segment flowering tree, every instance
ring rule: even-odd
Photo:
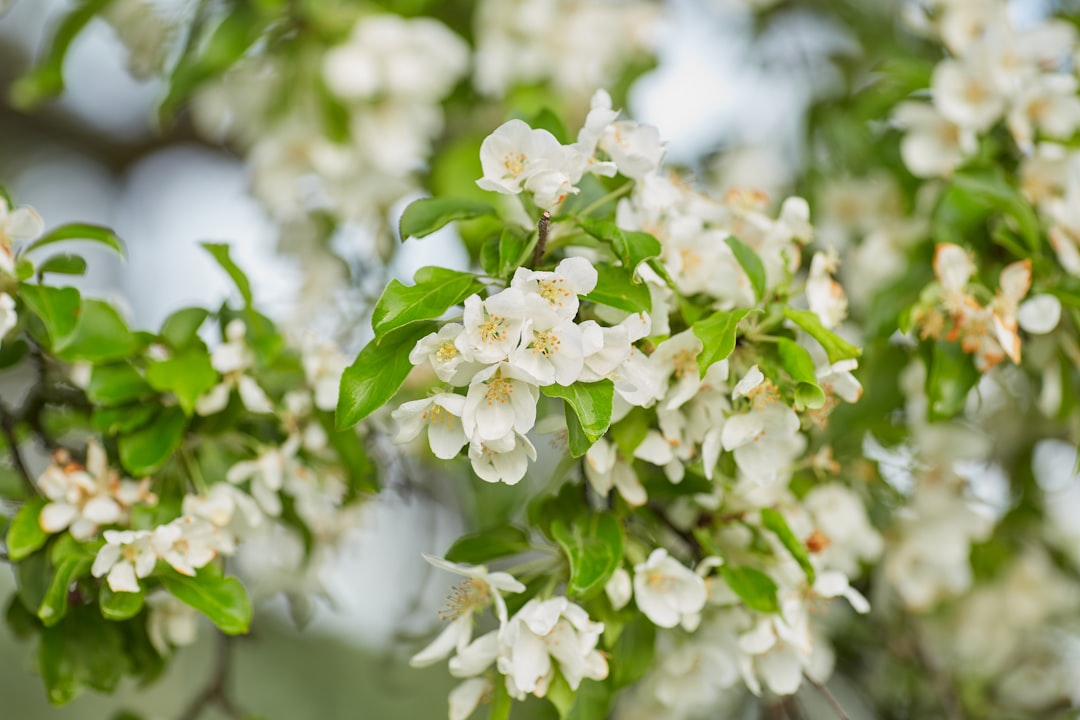
[[[255,307],[249,281],[223,244],[204,245],[235,285],[238,303],[175,311],[156,332],[133,330],[116,307],[63,284],[87,264],[59,244],[85,238],[124,252],[111,230],[81,223],[47,229],[35,211],[0,193],[0,369],[30,377],[25,397],[2,403],[5,554],[18,582],[6,619],[17,635],[37,638],[40,673],[50,701],[63,704],[85,687],[110,693],[125,675],[152,681],[206,616],[224,636],[247,632],[253,614],[248,590],[286,593],[299,620],[311,609],[301,578],[316,568],[391,466],[460,486],[485,509],[470,533],[422,558],[456,578],[439,632],[408,661],[416,668],[444,662],[459,683],[448,697],[450,719],[513,717],[531,695],[561,718],[702,718],[755,703],[777,716],[987,717],[1053,717],[1080,702],[1073,662],[1079,547],[1075,525],[1080,239],[1073,141],[1080,123],[1073,24],[1048,17],[1020,29],[997,0],[810,7],[864,44],[838,61],[835,92],[807,108],[810,157],[792,180],[801,193],[776,204],[756,189],[716,187],[666,163],[662,132],[620,111],[627,85],[644,69],[661,8],[645,2],[415,2],[402,14],[329,2],[199,2],[186,17],[166,20],[141,0],[84,1],[61,22],[44,57],[11,88],[14,101],[26,109],[63,90],[63,58],[74,37],[97,15],[116,26],[137,74],[166,76],[162,119],[188,111],[198,133],[227,141],[251,163],[252,188],[325,298],[342,260],[354,268],[353,286],[378,288],[378,300],[341,317],[354,357],[277,324]],[[423,238],[452,227],[469,251],[470,271],[426,265],[406,284],[384,273],[397,239]],[[286,536],[295,550],[289,581],[267,582],[267,547]],[[232,717],[246,717],[219,682],[194,698],[185,719],[213,704]],[[329,241],[345,226],[362,226],[373,241],[353,257]],[[422,187],[427,195],[406,206],[394,233],[389,208]],[[784,5],[758,9],[760,28],[787,19]]]

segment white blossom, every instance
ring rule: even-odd
[[[152,547],[152,533],[148,531],[121,531],[107,530],[104,534],[106,544],[99,550],[91,568],[91,573],[96,579],[105,576],[111,590],[115,592],[140,592],[138,578],[145,578],[152,572],[158,559]]]
[[[404,443],[413,440],[426,428],[428,432],[428,439],[432,451],[439,459],[453,459],[468,441],[462,425],[461,417],[467,399],[463,396],[449,393],[439,393],[428,398],[404,403],[392,412],[392,416],[400,428],[395,438],[395,443]]]
[[[680,625],[691,630],[696,627],[707,598],[705,582],[700,576],[668,555],[666,549],[658,548],[653,550],[646,562],[635,566],[633,579],[634,595],[638,609],[659,627],[670,628]]]

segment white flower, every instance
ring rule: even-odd
[[[225,480],[235,485],[250,480],[250,492],[262,510],[268,515],[276,517],[282,512],[282,506],[279,491],[283,488],[285,475],[295,471],[296,461],[294,457],[299,445],[299,438],[293,435],[281,447],[267,449],[253,460],[240,461],[228,469]]]
[[[512,486],[523,478],[528,468],[529,461],[536,459],[536,449],[524,434],[511,433],[504,437],[489,442],[474,438],[470,443],[468,454],[474,471],[481,479],[491,483],[502,482]]]
[[[244,339],[246,334],[246,327],[242,320],[234,319],[225,328],[226,341],[217,347],[211,354],[211,364],[223,377],[222,382],[197,399],[195,407],[197,413],[204,416],[220,412],[228,403],[231,390],[235,387],[238,391],[244,406],[250,411],[256,413],[273,413],[273,406],[263,390],[247,372],[254,363],[254,358]]]
[[[147,633],[151,642],[161,656],[168,656],[172,647],[188,646],[196,642],[199,614],[195,609],[165,592],[158,592],[147,598],[146,603],[150,609],[147,624]]]
[[[1062,310],[1060,301],[1056,296],[1045,294],[1031,297],[1020,305],[1017,311],[1017,319],[1021,328],[1032,334],[1047,334],[1056,328],[1060,320]]]
[[[240,516],[248,529],[261,525],[264,516],[257,503],[247,494],[230,484],[218,482],[211,487],[205,496],[189,495],[184,497],[181,513],[208,521],[218,528],[226,528],[234,525],[234,520]]]
[[[963,128],[983,132],[990,128],[1002,115],[1006,101],[994,85],[984,64],[970,60],[966,62],[948,59],[939,63],[935,68],[932,79],[933,102],[944,118]]]
[[[701,382],[697,358],[703,348],[701,340],[689,329],[671,337],[660,344],[649,358],[654,373],[666,383],[671,383],[662,395],[665,401],[663,405],[664,409],[671,410],[678,408],[698,392]]]
[[[691,629],[696,627],[707,598],[706,586],[703,578],[670,556],[664,548],[654,549],[646,562],[635,566],[633,579],[634,595],[637,607],[658,627],[671,628],[681,624],[684,628]]]
[[[506,676],[507,689],[511,696],[522,701],[528,693],[544,698],[554,676],[555,663],[572,690],[577,690],[583,678],[602,680],[608,676],[608,663],[596,647],[605,625],[590,620],[585,610],[561,596],[542,601],[532,598],[519,611],[498,633],[499,653],[497,659],[497,670]]]
[[[513,119],[500,126],[482,142],[480,153],[483,176],[476,184],[483,189],[506,194],[519,194],[527,181],[551,165],[558,165],[563,152],[563,147],[551,132],[541,129],[534,129],[522,120]]]
[[[873,561],[879,558],[883,549],[882,536],[870,525],[864,505],[856,494],[845,486],[833,483],[813,487],[803,499],[803,506],[813,520],[813,535],[816,539],[816,553],[824,567],[834,568],[849,576],[854,576],[858,573],[860,560]]]
[[[428,398],[404,403],[392,412],[392,416],[399,426],[398,432],[394,439],[395,443],[404,443],[415,439],[426,427],[428,431],[428,440],[433,453],[440,459],[453,459],[468,441],[462,426],[461,417],[466,400],[464,396],[448,393],[439,393]]]
[[[560,262],[553,271],[534,271],[523,267],[517,269],[509,287],[528,295],[536,295],[545,300],[559,317],[570,320],[576,317],[579,306],[579,296],[588,294],[595,288],[598,277],[596,269],[588,259],[581,257],[570,257]]]
[[[108,468],[108,461],[104,451],[97,442],[91,441],[87,449],[87,468],[69,461],[65,452],[54,455],[54,461],[38,479],[38,485],[50,502],[43,507],[39,519],[41,529],[49,533],[57,533],[67,528],[75,539],[85,541],[97,534],[99,526],[117,523],[124,517],[124,509],[112,493],[120,486],[118,474]]]
[[[449,720],[467,720],[485,696],[491,693],[494,687],[490,679],[480,677],[474,677],[466,680],[455,687],[450,693],[448,698],[449,710]]]
[[[626,569],[619,567],[614,572],[611,577],[605,585],[604,590],[612,606],[616,610],[620,610],[627,605],[632,597],[632,583],[630,574]]]
[[[584,356],[581,331],[573,321],[560,316],[543,300],[536,296],[526,297],[527,318],[523,326],[521,345],[510,355],[509,364],[541,386],[556,384],[567,386],[578,380],[584,365]]]
[[[894,114],[894,119],[898,126],[908,131],[901,142],[901,155],[905,165],[917,177],[935,177],[948,176],[977,150],[978,143],[974,130],[959,126],[944,117],[932,107],[923,103],[907,102],[898,106]]]
[[[447,657],[456,650],[459,654],[471,643],[474,620],[473,615],[494,603],[496,616],[501,625],[507,623],[508,615],[506,606],[500,592],[518,593],[526,587],[506,572],[489,572],[486,567],[455,563],[424,553],[425,560],[435,567],[465,577],[464,581],[455,587],[448,599],[448,607],[443,616],[452,621],[431,644],[410,659],[410,666],[423,668]]]
[[[222,534],[209,522],[189,516],[183,516],[167,524],[156,527],[153,531],[151,542],[156,555],[173,567],[177,572],[189,576],[194,576],[197,569],[203,567],[217,557],[219,551],[230,554],[235,550],[231,540]]]
[[[860,399],[863,389],[861,385],[851,372],[858,368],[858,361],[854,359],[849,359],[830,364],[826,364],[818,367],[815,373],[818,383],[827,396],[836,396],[849,403],[855,403]]]
[[[113,592],[140,592],[138,578],[144,578],[152,572],[157,561],[157,557],[151,543],[152,533],[148,531],[119,531],[107,530],[104,534],[106,544],[99,550],[91,568],[91,573],[95,579],[107,575],[107,583]]]
[[[724,450],[733,451],[737,466],[744,475],[760,484],[770,485],[787,472],[792,461],[804,448],[805,440],[799,432],[800,423],[797,415],[793,409],[779,402],[767,402],[763,407],[729,417],[723,426],[721,441]]]
[[[519,344],[526,313],[524,293],[509,287],[483,300],[477,295],[469,296],[464,302],[464,331],[455,339],[456,347],[467,357],[481,363],[494,363],[504,360]]]
[[[321,410],[331,412],[336,408],[341,377],[348,364],[347,359],[336,346],[330,343],[315,343],[309,340],[302,345],[302,362],[308,383],[312,390],[315,406]]]
[[[0,341],[17,325],[18,317],[15,308],[15,302],[13,298],[6,293],[0,292]]]
[[[19,207],[12,210],[5,199],[0,196],[0,271],[13,276],[15,268],[12,246],[13,242],[32,239],[40,235],[44,227],[42,219],[34,209],[28,206]]]
[[[597,493],[606,497],[613,486],[629,505],[636,507],[644,504],[647,499],[646,492],[632,467],[626,461],[619,457],[617,448],[614,443],[610,443],[604,438],[599,438],[587,451],[585,457],[585,474],[587,479]]]
[[[462,412],[462,422],[465,433],[470,439],[489,443],[508,436],[511,432],[526,433],[534,427],[539,393],[539,388],[512,365],[494,365],[478,374],[469,386]]]
[[[834,251],[827,253],[816,252],[812,260],[805,291],[810,310],[818,316],[824,326],[831,329],[843,322],[847,315],[847,298],[842,286],[831,277],[837,270],[839,260]]]
[[[1049,138],[1066,139],[1072,136],[1080,124],[1080,100],[1077,96],[1078,79],[1072,75],[1060,74],[1042,74],[1022,88],[1008,115],[1008,125],[1018,145],[1027,152],[1033,149],[1036,129]]]
[[[419,340],[409,356],[410,362],[414,365],[419,365],[427,361],[434,370],[438,378],[455,386],[466,386],[472,377],[483,368],[482,364],[473,361],[468,344],[455,342],[463,334],[464,326],[458,323],[448,323],[437,332],[430,334]]]

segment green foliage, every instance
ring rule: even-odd
[[[188,426],[188,419],[184,411],[174,405],[163,408],[145,425],[129,433],[121,435],[118,440],[118,445],[120,460],[125,469],[135,478],[153,474],[164,466],[180,446]]]
[[[571,434],[571,450],[575,457],[579,456],[608,430],[610,423],[614,393],[614,386],[610,379],[591,383],[577,382],[569,386],[551,385],[540,388],[545,396],[563,399],[577,421],[584,437],[575,439]],[[583,449],[581,443],[582,439],[586,442]],[[569,421],[570,413],[566,415]]]
[[[426,198],[412,202],[404,211],[399,224],[399,234],[402,241],[411,237],[422,238],[433,233],[453,221],[481,217],[495,214],[495,208],[488,203],[470,199],[469,198]]]
[[[83,299],[81,306],[78,322],[74,330],[56,350],[59,357],[68,361],[82,360],[97,363],[128,358],[138,349],[138,341],[114,307],[105,301],[89,299]]]
[[[816,314],[808,310],[801,310],[785,306],[783,310],[784,317],[792,321],[819,343],[825,351],[830,363],[835,363],[842,360],[858,358],[861,354],[859,348],[853,345],[822,325],[820,319]]]
[[[633,313],[651,311],[651,298],[647,285],[633,279],[633,273],[623,268],[609,265],[601,265],[597,267],[598,278],[596,287],[582,299]]]
[[[203,308],[189,307],[174,312],[165,320],[159,333],[160,338],[171,348],[176,351],[183,350],[198,337],[197,333],[209,316],[209,312]]]
[[[725,244],[731,249],[737,261],[749,280],[753,289],[756,302],[760,302],[765,298],[766,284],[766,275],[764,265],[759,255],[752,248],[733,236],[729,236],[724,239]]]
[[[796,409],[810,408],[815,409],[823,406],[826,399],[823,391],[818,384],[813,361],[808,351],[796,342],[780,337],[777,341],[777,348],[781,363],[786,372],[798,383],[795,390]]]
[[[222,576],[214,566],[208,565],[198,571],[196,577],[189,577],[171,570],[159,571],[157,576],[162,584],[173,596],[204,614],[223,632],[232,636],[248,632],[252,616],[251,604],[243,585],[235,578]]]
[[[975,367],[970,355],[965,354],[956,343],[938,342],[930,346],[928,352],[924,352],[927,369],[925,389],[929,403],[928,416],[931,421],[947,420],[955,416],[963,410],[969,392],[978,382],[980,374]]]
[[[146,372],[146,379],[152,388],[160,392],[170,392],[175,396],[185,414],[191,416],[197,399],[207,392],[217,384],[218,374],[211,365],[210,356],[205,346],[200,342],[190,344],[166,360],[148,362]]]
[[[483,286],[475,275],[433,266],[418,269],[414,277],[414,285],[407,286],[395,279],[390,281],[376,304],[372,314],[372,326],[377,336],[382,336],[395,329],[416,321],[437,318],[442,315],[450,308],[461,303],[468,297],[482,290]]]
[[[39,549],[47,542],[49,535],[41,528],[38,520],[40,513],[46,502],[43,498],[38,497],[27,501],[21,507],[7,530],[5,542],[8,556],[11,561],[16,562],[23,560]]]
[[[631,271],[635,270],[640,263],[660,256],[662,249],[660,242],[650,234],[639,231],[624,231],[613,222],[591,218],[579,218],[578,223],[585,232],[609,245],[623,267]]]
[[[504,525],[482,532],[465,535],[456,540],[445,555],[446,559],[454,562],[474,564],[482,564],[492,560],[527,551],[531,548],[528,532],[514,526]]]
[[[115,251],[121,259],[126,258],[126,249],[121,239],[111,229],[101,226],[82,223],[71,223],[56,228],[44,234],[40,237],[26,245],[21,254],[25,255],[40,248],[60,242],[75,240],[89,241],[103,245]],[[75,256],[66,255],[68,262],[72,261]],[[39,272],[45,271],[39,268]]]
[[[73,288],[58,288],[24,283],[20,286],[19,295],[28,308],[40,319],[44,327],[50,348],[60,348],[69,340],[79,321],[80,306],[81,302],[79,292]]]
[[[52,569],[52,576],[40,605],[37,609],[37,616],[47,628],[55,625],[67,614],[72,584],[77,580],[89,574],[94,555],[88,551],[86,547],[80,544],[68,533],[59,537],[49,550],[49,558]]]
[[[702,342],[703,348],[697,359],[700,376],[704,377],[709,367],[731,355],[736,345],[738,325],[746,317],[754,311],[750,309],[727,311],[714,311],[706,318],[693,323],[692,330],[695,336]]]
[[[99,594],[99,606],[103,617],[108,620],[121,621],[130,619],[138,615],[144,607],[145,597],[143,592],[113,592],[107,584],[103,584]]]
[[[778,589],[775,582],[767,575],[761,571],[749,566],[734,567],[726,565],[719,569],[720,575],[730,588],[743,602],[750,609],[764,613],[778,613],[780,609],[777,593]]]
[[[201,244],[232,280],[244,301],[246,307],[251,307],[253,299],[250,282],[246,275],[232,259],[230,253],[230,247],[226,244],[205,242]]]
[[[353,364],[346,369],[342,377],[340,394],[337,408],[336,423],[339,431],[350,427],[387,403],[396,393],[412,370],[409,354],[420,339],[434,330],[435,324],[430,322],[415,322],[391,331],[369,343],[359,354]]]
[[[552,537],[564,551],[569,563],[570,575],[566,591],[569,597],[587,600],[598,595],[622,561],[624,539],[622,526],[618,518],[612,513],[590,513],[584,512],[570,518],[556,518],[551,524]]]
[[[766,508],[761,511],[762,526],[774,533],[791,555],[796,560],[807,577],[808,582],[812,585],[815,580],[815,570],[810,560],[807,547],[798,540],[788,525],[783,515],[777,510],[770,508]]]

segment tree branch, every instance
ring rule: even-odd
[[[534,250],[531,266],[535,268],[540,262],[546,251],[548,236],[550,230],[551,218],[550,212],[545,210],[541,215],[538,224],[538,240]]]
[[[6,406],[0,403],[0,427],[6,440],[15,467],[32,496],[39,494],[38,489],[21,454],[16,430],[17,426],[17,419]]]
[[[231,654],[232,638],[219,632],[216,637],[215,660],[214,668],[204,688],[191,702],[177,720],[195,720],[203,715],[210,707],[215,707],[232,720],[243,720],[247,714],[230,699],[228,689],[231,667]]]
[[[822,696],[831,707],[839,720],[851,720],[835,697],[828,689],[825,685],[815,680],[804,673],[804,677]]]

